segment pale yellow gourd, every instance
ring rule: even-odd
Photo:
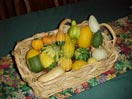
[[[61,67],[57,66],[56,67],[52,69],[52,70],[45,74],[41,75],[38,79],[39,82],[47,82],[54,79],[59,76],[65,73],[65,72]]]

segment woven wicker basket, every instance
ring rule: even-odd
[[[103,37],[103,44],[102,46],[107,50],[109,54],[108,58],[98,62],[84,66],[80,69],[76,71],[72,71],[66,72],[62,75],[50,81],[46,82],[39,82],[37,79],[38,77],[45,73],[46,72],[35,73],[31,72],[28,68],[25,58],[27,52],[31,47],[31,42],[35,37],[40,38],[48,33],[55,33],[59,30],[48,31],[50,32],[37,33],[37,34],[32,36],[17,43],[14,50],[13,51],[13,55],[14,55],[17,66],[18,69],[23,80],[28,83],[29,86],[33,89],[35,96],[39,97],[40,98],[48,98],[48,97],[64,90],[68,88],[74,88],[81,84],[82,83],[88,81],[88,80],[97,76],[104,72],[105,72],[111,69],[113,66],[118,56],[118,54],[114,45],[116,41],[116,36],[114,32],[111,27],[107,24],[105,23],[100,24],[100,26],[105,28],[104,33],[102,33]],[[65,32],[67,32],[67,31],[70,26],[65,24],[65,23],[70,22],[72,21],[69,19],[64,19],[66,20],[62,21],[59,28]],[[86,20],[81,23],[77,25],[80,27],[86,25],[88,25],[88,21]],[[108,33],[112,35],[112,39],[111,40],[108,36]]]

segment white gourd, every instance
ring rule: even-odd
[[[92,14],[89,19],[88,26],[89,24],[90,30],[94,33],[96,33],[100,28],[99,24],[96,18],[95,18]]]
[[[106,50],[103,48],[98,48],[94,49],[92,53],[92,58],[93,56],[96,60],[100,61],[98,60],[106,59],[108,55]]]

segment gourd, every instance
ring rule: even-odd
[[[95,18],[92,14],[89,18],[88,24],[90,28],[90,30],[94,33],[96,33],[100,28],[99,24],[96,18]]]
[[[71,39],[68,34],[65,34],[65,44],[61,47],[64,57],[69,58],[71,58],[72,57],[74,53],[75,47],[72,41],[71,40]]]
[[[43,43],[41,39],[36,38],[34,39],[33,39],[31,43],[33,49],[34,48],[35,50],[39,50],[43,47]]]
[[[87,48],[77,48],[75,51],[74,56],[76,61],[77,60],[82,60],[87,61],[87,59],[88,59],[90,55],[89,56],[89,52]]]
[[[77,38],[77,43],[79,47],[85,48],[89,48],[91,44],[91,41],[93,33],[91,32],[89,27],[88,26],[84,26],[80,28],[80,35],[78,39]]]
[[[32,72],[37,73],[43,70],[44,69],[40,61],[39,55],[39,51],[37,51],[33,49],[29,50],[26,56],[26,60],[28,67]]]
[[[66,19],[62,21],[59,26],[58,30],[56,34],[56,43],[59,47],[60,46],[64,45],[65,41],[65,36],[66,30],[65,32],[63,27],[67,22],[71,22],[71,20],[70,19]]]
[[[65,36],[63,32],[60,31],[62,30],[58,29],[58,31],[56,35],[56,43],[59,47],[60,46],[64,45],[65,41]]]
[[[74,63],[72,65],[72,70],[77,70],[86,65],[88,63],[86,61],[82,60],[78,60],[74,61]]]
[[[55,62],[53,58],[47,54],[42,52],[41,52],[40,56],[38,57],[40,57],[40,61],[43,67],[46,69],[50,70],[54,68],[55,66]]]
[[[97,61],[94,57],[90,57],[87,62],[89,64],[91,64],[97,62]]]
[[[65,73],[65,72],[60,66],[56,66],[56,67],[52,69],[52,70],[45,74],[41,75],[38,79],[38,81],[43,82],[47,82],[53,79],[54,79],[59,76]]]
[[[51,45],[43,46],[41,50],[44,54],[45,53],[53,58],[54,58],[55,61],[58,61],[62,54],[62,50],[61,52],[60,47],[55,44],[49,44]]]
[[[62,67],[65,71],[69,71],[72,67],[72,62],[71,58],[67,58],[63,57],[61,58],[60,58],[58,62],[58,66]]]
[[[80,28],[78,26],[77,28],[76,21],[74,20],[71,21],[71,26],[68,31],[68,33],[70,37],[70,38],[74,39],[78,39],[78,38],[80,34]]]
[[[92,53],[92,58],[93,56],[96,60],[100,61],[98,60],[106,59],[108,55],[106,50],[103,48],[98,48],[94,49]]]
[[[92,38],[91,45],[95,48],[99,48],[99,46],[101,46],[103,42],[103,37],[100,30],[98,32],[94,33],[93,37]]]
[[[50,35],[48,32],[48,35],[44,35],[42,38],[43,43],[46,44],[52,44],[56,42],[56,35],[54,34]]]

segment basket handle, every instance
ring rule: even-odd
[[[60,24],[58,29],[61,31],[63,31],[64,28],[68,26],[68,25],[65,24],[67,23],[71,23],[71,19],[64,19]]]
[[[116,35],[114,31],[110,25],[105,23],[101,23],[100,25],[101,27],[105,27],[109,30],[113,37],[112,44],[115,45],[117,37],[116,39]]]

